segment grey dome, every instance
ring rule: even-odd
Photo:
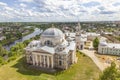
[[[53,37],[62,37],[64,35],[62,31],[56,28],[49,28],[47,29],[43,32],[41,36],[47,36],[50,37],[48,36]]]
[[[107,43],[105,42],[100,42],[100,45],[103,46],[107,46]]]

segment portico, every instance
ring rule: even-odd
[[[33,53],[32,57],[33,61],[33,65],[39,66],[40,67],[49,68],[53,68],[54,67],[53,64],[54,66],[53,61],[53,55],[43,54],[37,53]]]

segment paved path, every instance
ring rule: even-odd
[[[85,50],[79,50],[82,52],[86,55],[89,56],[98,67],[102,72],[105,68],[106,68],[104,64],[105,63],[100,62],[98,58],[95,56],[94,51],[95,50],[89,50],[83,49]]]

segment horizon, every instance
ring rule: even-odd
[[[120,1],[118,0],[104,0],[106,1],[101,0],[97,1],[99,0],[58,0],[60,1],[54,0],[0,0],[0,13],[1,11],[0,18],[0,22],[87,22],[110,21],[120,21]]]
[[[1,23],[76,23],[81,22],[79,23],[86,22],[120,22],[120,20],[116,20],[112,21],[58,21],[54,22],[56,21],[51,22],[53,21],[49,22],[51,21],[47,22],[39,22],[35,21],[37,22],[33,21],[24,22],[26,21],[17,21],[19,22],[16,21],[12,22],[14,21],[9,22],[11,21],[7,22],[8,21],[4,22],[0,22]]]

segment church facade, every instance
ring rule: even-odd
[[[65,39],[65,34],[60,30],[56,28],[49,28],[45,30],[41,35],[40,40],[35,40],[29,43],[29,44],[25,49],[26,53],[25,54],[27,63],[38,67],[47,68],[52,68],[52,69],[56,68],[65,69],[69,68],[71,64],[73,64],[77,62],[76,51],[76,41],[74,40],[70,40],[66,38]]]

